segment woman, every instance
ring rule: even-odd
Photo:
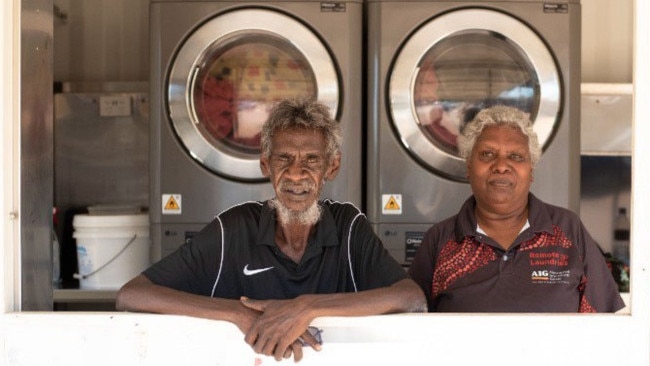
[[[614,312],[624,307],[615,282],[598,247],[577,216],[569,210],[544,203],[530,193],[534,167],[541,155],[541,149],[528,116],[514,107],[494,106],[480,112],[464,129],[458,140],[459,152],[466,161],[468,177],[473,194],[464,204],[458,214],[434,225],[428,230],[409,270],[409,274],[422,288],[427,296],[429,311],[444,312]]]

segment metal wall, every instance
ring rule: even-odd
[[[86,82],[147,81],[149,68],[148,50],[149,0],[54,0],[55,11],[54,28],[54,80],[64,82]]]
[[[21,275],[19,294],[21,311],[52,310],[52,254],[51,247],[53,188],[53,101],[52,92],[53,76],[52,72],[53,58],[53,0],[22,0],[21,5],[21,69],[20,82],[21,86],[20,175],[20,226],[21,246],[20,251],[21,263],[19,268]]]
[[[66,288],[79,286],[73,275],[78,272],[76,244],[74,239],[72,222],[75,214],[86,213],[89,206],[100,205],[118,205],[143,208],[147,208],[149,185],[148,164],[149,160],[148,83],[118,83],[93,83],[63,84],[61,92],[54,93],[54,204],[57,209],[56,229],[61,247],[61,287]],[[114,101],[125,102],[126,109],[118,111],[108,110],[101,106]]]

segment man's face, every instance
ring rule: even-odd
[[[533,168],[530,157],[527,137],[517,129],[506,127],[490,126],[485,128],[479,137],[474,147],[468,165],[468,175],[472,190],[479,204],[488,209],[496,212],[507,213],[518,207],[527,205],[527,196],[533,180]]]
[[[334,178],[340,166],[340,155],[331,159],[327,152],[327,142],[323,133],[317,130],[297,129],[277,131],[272,139],[272,150],[270,156],[261,158],[260,162],[263,173],[270,178],[278,200],[289,210],[302,213],[315,203],[318,199],[325,180],[330,180]]]

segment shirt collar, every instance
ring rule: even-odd
[[[529,193],[528,205],[529,215],[529,219],[531,226],[533,232],[544,232],[553,233],[553,222],[548,209],[545,208],[549,205],[539,199],[531,193]]]
[[[462,242],[466,236],[475,236],[475,228],[477,227],[477,223],[474,212],[475,212],[476,201],[473,195],[465,201],[456,217],[455,221],[455,234],[457,242]]]
[[[319,221],[316,225],[314,233],[310,236],[307,249],[304,256],[307,257],[311,247],[324,247],[341,245],[337,239],[337,232],[335,223],[331,212],[328,206],[321,201],[318,202],[321,208],[321,216]],[[276,217],[275,210],[270,207],[267,200],[263,205],[260,217],[257,245],[277,246],[275,243]]]
[[[520,234],[528,228],[530,227],[530,223],[528,219],[527,219],[524,225],[521,229],[519,233]],[[487,234],[483,229],[481,229],[477,222],[476,228],[476,232],[484,235],[488,235]]]
[[[528,216],[527,223],[522,229],[520,233],[529,228],[531,229],[531,237],[534,233],[547,231],[545,232],[553,233],[552,221],[549,212],[545,208],[545,203],[540,200],[530,192],[528,195]],[[475,236],[479,227],[475,215],[476,200],[472,194],[465,202],[462,206],[456,219],[456,228],[455,235],[458,242],[462,241],[465,236]],[[481,230],[479,233],[485,234]]]

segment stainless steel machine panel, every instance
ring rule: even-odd
[[[362,1],[323,2],[310,0],[298,1],[168,1],[153,0],[150,8],[151,24],[151,174],[150,205],[154,258],[166,250],[160,244],[180,232],[192,233],[197,226],[205,225],[218,213],[240,202],[273,198],[272,187],[259,168],[259,132],[271,106],[281,98],[310,95],[327,104],[343,128],[343,159],[339,177],[325,185],[323,196],[362,205],[362,89]]]
[[[532,191],[544,201],[579,211],[579,181],[580,25],[580,2],[542,3],[535,1],[398,1],[368,0],[367,4],[368,66],[368,168],[367,216],[386,245],[399,253],[396,257],[408,266],[409,247],[426,228],[456,213],[471,193],[466,177],[465,164],[457,155],[456,138],[463,126],[479,109],[496,104],[514,105],[529,113],[545,151],[535,171]]]

